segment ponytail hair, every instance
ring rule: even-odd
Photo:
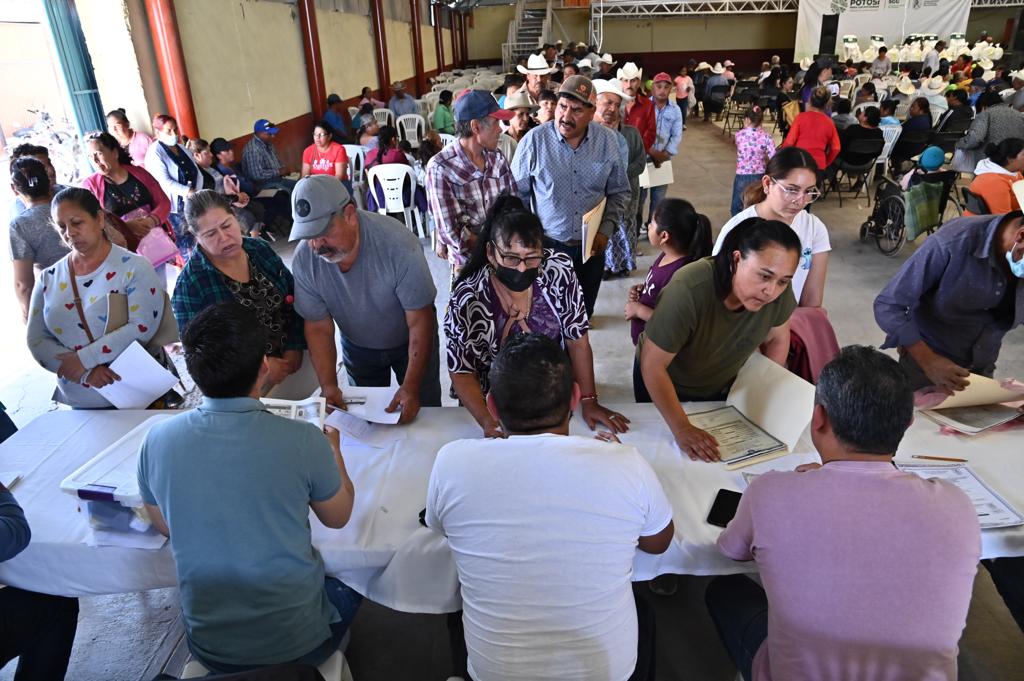
[[[123,125],[130,126],[130,122],[126,114],[126,111],[123,107],[109,111],[106,115],[106,119],[113,119],[117,122]]]
[[[755,105],[748,109],[744,114],[744,119],[751,122],[755,126],[761,126],[763,119],[763,111],[760,106]]]
[[[697,212],[691,203],[683,199],[667,198],[659,202],[654,214],[654,220],[658,233],[668,233],[672,247],[692,260],[697,260],[712,254],[711,225],[709,219],[704,215]]]
[[[780,148],[766,165],[765,175],[776,181],[783,181],[793,170],[806,169],[810,171],[816,176],[819,170],[815,161],[809,152],[799,147],[790,146]],[[763,202],[767,198],[762,182],[753,182],[745,190],[742,196],[744,208]]]
[[[713,278],[716,293],[721,300],[725,299],[732,290],[732,282],[736,269],[733,254],[738,251],[743,260],[752,252],[759,252],[771,246],[776,245],[799,256],[801,252],[801,244],[799,238],[789,225],[776,220],[768,220],[758,217],[751,217],[741,222],[727,234],[718,253],[713,258]]]
[[[489,243],[496,242],[509,244],[515,236],[528,248],[542,247],[544,234],[543,226],[539,218],[527,209],[519,197],[505,192],[497,197],[488,212],[478,237],[475,248],[468,261],[461,271],[457,281],[465,280],[482,270],[487,264],[487,247]]]
[[[1007,138],[998,143],[989,143],[985,148],[985,155],[989,160],[998,165],[1004,167],[1014,158],[1024,151],[1024,139],[1018,138]]]
[[[17,193],[33,199],[43,198],[49,196],[51,187],[47,170],[41,162],[31,157],[20,157],[11,162],[10,167],[11,180]]]

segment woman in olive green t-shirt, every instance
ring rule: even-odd
[[[736,226],[727,236],[718,255],[688,264],[679,270],[663,290],[638,346],[634,380],[638,401],[642,401],[644,388],[659,410],[681,449],[695,459],[719,461],[717,444],[714,437],[690,423],[680,401],[723,400],[743,363],[762,345],[765,356],[785,366],[790,340],[788,319],[797,305],[790,284],[799,262],[801,247],[798,237],[787,224],[753,217]]]

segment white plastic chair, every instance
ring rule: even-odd
[[[326,681],[353,681],[353,677],[348,664],[341,650],[338,650],[317,668],[319,672]],[[210,672],[199,662],[191,658],[185,666],[180,679],[200,678],[205,676]]]
[[[398,117],[397,122],[397,127],[400,139],[408,141],[412,147],[418,148],[421,140],[425,134],[427,128],[425,117],[419,114],[406,114]]]
[[[354,199],[358,208],[365,209],[365,175],[364,170],[366,149],[362,146],[357,144],[347,144],[343,145],[349,160],[349,177],[353,187]]]
[[[858,74],[853,78],[854,88],[858,90],[867,82],[872,79],[870,74]]]
[[[348,110],[351,120],[354,121],[359,114],[359,107],[349,106]]]
[[[378,121],[381,126],[394,126],[395,121],[394,118],[394,114],[390,109],[384,108],[378,108],[373,111],[374,118]]]
[[[854,81],[850,80],[839,81],[839,96],[843,98],[850,99],[854,88]]]
[[[456,142],[457,138],[453,135],[445,133],[440,133],[439,136],[442,143],[442,148],[446,147]]]
[[[377,186],[381,187],[384,202],[384,206],[378,206],[378,213],[384,214],[395,213],[403,213],[406,226],[415,234],[419,233],[425,235],[420,216],[415,207],[415,195],[417,184],[413,170],[410,166],[399,163],[386,163],[374,166],[367,171],[367,183],[368,191],[375,191]],[[408,205],[404,199],[406,186],[408,189]]]
[[[909,112],[911,102],[907,101],[898,104],[894,115],[897,120],[905,120]]]
[[[870,190],[875,178],[877,169],[880,163],[882,165],[884,174],[890,156],[899,137],[902,131],[902,126],[890,125],[879,127],[883,134],[884,144],[882,151],[865,179],[865,191],[868,199],[870,202]]]
[[[879,102],[866,101],[858,104],[854,107],[852,112],[855,117],[859,115],[861,111],[865,109],[870,107],[874,107],[879,108]]]

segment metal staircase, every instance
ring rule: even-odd
[[[502,46],[503,65],[505,70],[509,71],[514,68],[516,60],[519,56],[535,52],[543,45],[548,10],[544,7],[532,8],[527,8],[525,0],[518,0],[515,9],[515,15],[509,26],[507,40]]]

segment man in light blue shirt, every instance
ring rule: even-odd
[[[200,407],[157,423],[148,433],[140,449],[138,467],[139,490],[155,528],[169,537],[177,571],[187,640],[193,655],[211,671],[230,673],[267,665],[296,662],[317,666],[329,658],[338,647],[362,598],[336,579],[326,578],[322,557],[311,544],[309,509],[326,527],[341,528],[349,521],[353,502],[353,488],[340,453],[337,430],[325,436],[316,425],[271,414],[258,399],[269,371],[266,330],[254,312],[235,302],[210,306],[194,318],[181,335],[188,371],[205,397]]]
[[[671,164],[672,159],[677,154],[682,135],[682,119],[681,110],[669,101],[669,95],[674,86],[671,76],[663,71],[654,76],[652,87],[652,101],[654,106],[656,122],[656,139],[649,152],[649,160],[657,166],[666,163]],[[669,185],[650,187],[650,203],[646,224],[650,223],[657,206],[664,197]],[[642,189],[638,209],[638,222],[642,217],[643,205],[646,199],[647,189]]]
[[[392,89],[394,93],[388,104],[388,108],[394,113],[396,119],[402,115],[418,113],[418,109],[415,99],[406,93],[404,83],[399,81],[392,84]]]
[[[593,122],[596,97],[592,82],[584,76],[573,76],[566,79],[558,91],[558,100],[553,121],[534,128],[520,141],[512,168],[519,195],[540,218],[545,230],[545,246],[568,254],[572,259],[581,286],[588,315],[592,316],[604,269],[604,249],[630,199],[630,190],[616,132]],[[584,264],[582,251],[584,215],[599,205],[606,198],[606,204],[590,256]]]

